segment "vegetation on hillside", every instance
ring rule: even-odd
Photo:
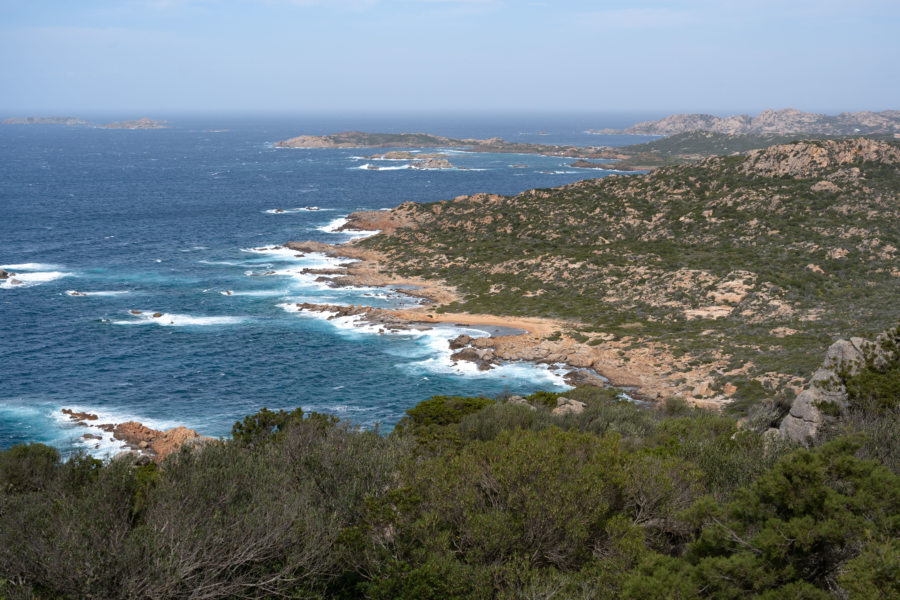
[[[480,195],[418,205],[403,205],[406,226],[360,241],[361,246],[383,252],[389,268],[400,274],[442,279],[459,288],[464,299],[437,310],[562,318],[572,322],[572,334],[592,345],[614,338],[633,348],[660,343],[685,363],[713,367],[720,387],[730,383],[739,387],[737,398],[745,403],[777,392],[790,393],[784,383],[798,384],[813,371],[828,345],[837,338],[876,333],[896,323],[900,278],[900,144],[863,140],[796,142],[740,156],[714,158],[687,165],[660,169],[642,176],[610,177],[551,189],[533,190],[511,197]]]

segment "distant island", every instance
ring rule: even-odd
[[[113,122],[105,124],[99,124],[90,122],[80,118],[62,116],[64,117],[19,117],[7,118],[2,121],[2,124],[9,125],[57,125],[90,127],[108,129],[146,130],[153,129],[165,129],[169,128],[166,121],[153,120],[145,117],[139,119]]]
[[[745,114],[722,117],[706,114],[674,114],[659,120],[642,122],[625,129],[602,129],[589,131],[596,134],[630,134],[667,136],[692,131],[705,131],[724,134],[794,134],[839,136],[881,134],[900,135],[900,111],[888,110],[879,112],[865,111],[839,114],[835,116],[804,112],[793,109],[772,110],[768,109],[753,117]]]
[[[585,147],[516,143],[506,141],[500,138],[480,139],[457,139],[423,133],[401,133],[397,134],[348,131],[323,136],[303,135],[276,142],[274,147],[283,148],[325,149],[374,148],[460,148],[471,152],[484,153],[536,154],[577,158],[610,159],[620,160],[628,157],[615,149],[607,147]],[[406,159],[414,155],[395,151],[369,157],[376,159]]]
[[[531,154],[578,159],[570,165],[577,168],[623,171],[638,171],[693,162],[714,156],[732,155],[813,137],[817,139],[841,139],[853,136],[833,134],[767,133],[726,133],[697,129],[711,119],[722,119],[706,115],[675,115],[667,118],[673,129],[676,121],[691,129],[648,142],[617,147],[601,146],[570,146],[509,142],[501,138],[479,139],[457,139],[423,133],[404,133],[396,134],[350,131],[320,136],[304,135],[277,142],[275,146],[279,148],[332,149],[368,148],[455,148],[475,153]],[[415,153],[399,149],[365,157],[374,160],[416,160],[426,158],[440,158],[440,153]],[[644,124],[638,124],[628,130],[620,131],[630,133],[645,129]],[[899,135],[883,133],[872,136],[890,140]],[[854,113],[878,115],[900,114],[899,110],[883,113]],[[599,163],[591,160],[605,160],[611,162]]]

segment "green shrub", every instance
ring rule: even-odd
[[[17,444],[11,448],[0,453],[0,492],[15,494],[46,490],[49,485],[54,481],[60,458],[59,451],[47,445],[37,443]]]

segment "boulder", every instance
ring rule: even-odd
[[[452,350],[457,350],[463,348],[471,343],[473,338],[464,334],[462,334],[457,337],[449,341],[449,348]]]
[[[72,420],[77,421],[86,421],[84,420],[93,421],[98,420],[98,415],[90,413],[74,411],[70,409],[64,408],[60,411],[64,414],[68,415]]]
[[[531,404],[522,396],[515,395],[510,397],[507,401],[508,404],[520,406],[524,406],[533,411],[537,408]]]
[[[822,426],[835,418],[822,412],[822,405],[835,406],[842,412],[848,407],[848,395],[842,377],[856,375],[867,361],[876,366],[884,365],[892,356],[891,343],[897,332],[883,332],[873,342],[857,337],[846,340],[838,340],[829,347],[822,365],[813,375],[807,388],[796,397],[788,413],[779,426],[780,436],[805,445],[818,434]]]
[[[7,270],[0,269],[0,280],[4,280],[8,279],[11,275],[15,275],[5,271]]]
[[[551,411],[551,414],[558,416],[569,414],[580,414],[584,411],[586,404],[579,401],[562,397],[557,398],[557,407]]]

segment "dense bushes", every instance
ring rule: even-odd
[[[417,406],[390,436],[356,430],[323,416],[263,411],[236,424],[234,440],[176,453],[159,466],[136,467],[124,459],[104,464],[82,455],[62,461],[55,450],[34,443],[0,452],[0,598],[371,598],[375,599],[470,598],[828,598],[896,597],[898,590],[900,479],[879,463],[858,458],[870,440],[844,437],[812,450],[786,448],[753,431],[738,428],[732,419],[673,402],[659,410],[638,407],[607,390],[584,388],[565,393],[587,404],[582,414],[552,415],[557,394],[539,393],[518,404],[481,398],[436,397]]]

